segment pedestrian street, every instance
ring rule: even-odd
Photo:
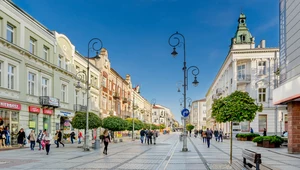
[[[92,150],[84,153],[82,148],[78,148],[76,144],[68,144],[64,147],[57,148],[52,144],[49,155],[46,155],[45,151],[38,151],[37,148],[32,152],[29,148],[1,151],[0,160],[0,170],[29,169],[50,169],[54,170],[79,169],[108,169],[112,170],[117,169],[149,169],[162,170],[166,169],[170,170],[199,169],[233,169],[229,164],[229,140],[224,140],[224,142],[217,142],[212,140],[211,147],[207,149],[207,145],[202,142],[203,139],[191,137],[187,139],[189,152],[181,152],[182,147],[182,143],[179,139],[179,132],[164,135],[160,134],[155,145],[141,144],[139,140],[131,141],[132,138],[124,137],[124,142],[118,143],[110,143],[108,147],[108,156],[102,153],[103,148],[102,143],[100,150]],[[262,153],[262,162],[267,166],[292,170],[300,169],[300,155],[291,155],[287,154],[286,148],[279,148],[275,149],[265,148],[257,148],[255,144],[251,142],[234,141],[233,154],[233,160],[237,159],[241,160],[241,152],[242,148],[246,148]]]

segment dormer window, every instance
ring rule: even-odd
[[[246,35],[241,35],[241,42],[245,42],[246,40]]]

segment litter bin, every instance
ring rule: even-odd
[[[95,145],[93,147],[95,150],[100,148],[100,140],[98,139],[96,139],[93,145]]]

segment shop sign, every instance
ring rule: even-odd
[[[38,113],[40,113],[40,108],[35,106],[29,106],[29,112]]]
[[[49,109],[43,109],[43,114],[46,114],[51,115],[53,112],[53,110]]]
[[[1,100],[0,101],[0,108],[4,108],[16,110],[21,110],[21,104],[18,103],[8,102]]]
[[[49,97],[49,105],[55,106],[58,107],[59,105],[59,100],[57,98]]]

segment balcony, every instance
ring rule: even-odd
[[[122,100],[123,104],[128,103],[128,102],[127,98],[123,98],[123,102]]]
[[[48,96],[40,96],[39,99],[39,104],[43,106],[53,107],[56,108],[60,107],[60,100],[56,98]]]
[[[218,96],[222,95],[223,91],[221,88],[217,88],[216,91],[216,95]]]
[[[87,111],[87,106],[85,106],[78,104],[74,104],[74,110],[77,111],[83,112]]]
[[[119,93],[115,92],[113,96],[114,99],[116,100],[120,99],[120,97]]]
[[[237,84],[241,84],[250,83],[251,81],[251,75],[241,74],[242,75],[237,75]]]

